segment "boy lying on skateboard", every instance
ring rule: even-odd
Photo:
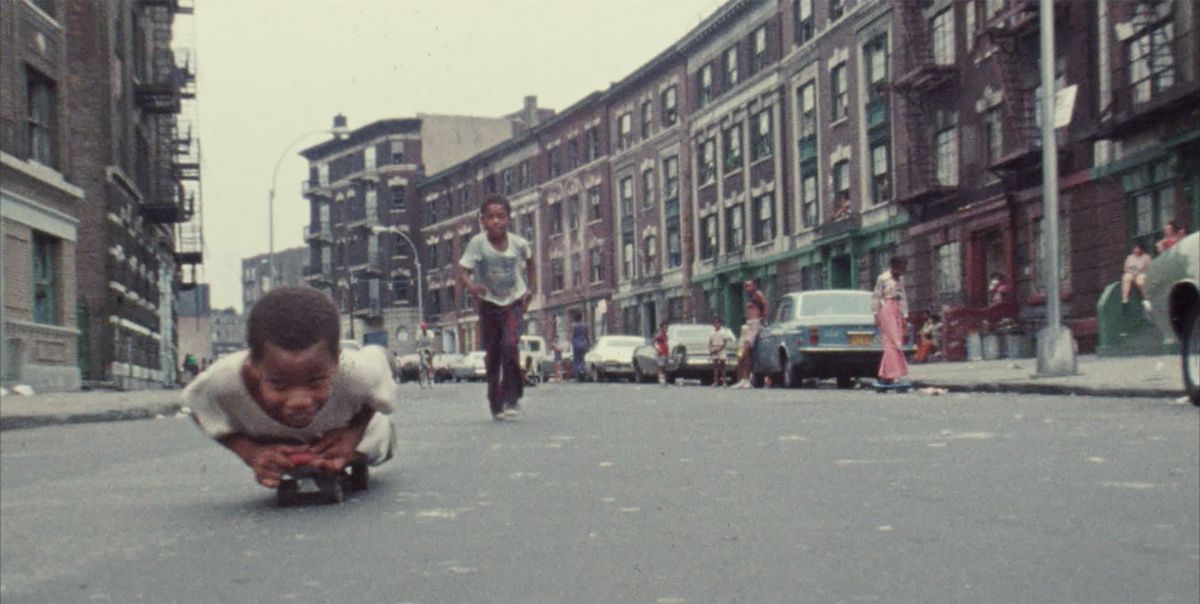
[[[286,475],[307,474],[342,477],[348,466],[355,466],[358,488],[365,487],[365,465],[378,465],[391,458],[396,439],[394,427],[387,414],[392,411],[396,388],[384,350],[371,345],[359,350],[339,351],[339,317],[333,302],[321,291],[309,288],[287,287],[272,290],[254,305],[246,323],[249,349],[221,357],[183,391],[184,404],[190,408],[192,418],[205,433],[227,447],[253,470],[257,482],[272,489],[280,486]]]

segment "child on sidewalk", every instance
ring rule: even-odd
[[[712,382],[714,387],[721,387],[725,385],[726,362],[726,350],[728,343],[726,336],[722,330],[722,324],[720,318],[714,318],[712,322],[713,328],[713,333],[709,335],[708,345],[711,361],[713,365],[713,375]]]
[[[501,195],[492,195],[485,199],[480,208],[481,231],[470,240],[460,258],[458,278],[461,286],[476,300],[480,319],[481,346],[486,353],[487,396],[493,420],[518,417],[520,412],[519,401],[523,394],[523,380],[518,348],[524,313],[532,294],[535,272],[532,249],[528,241],[515,234],[508,233],[511,208],[509,200]]]
[[[656,364],[659,383],[664,387],[667,385],[666,370],[666,365],[669,353],[667,333],[667,322],[660,323],[658,332],[654,336],[652,341],[656,354]]]
[[[350,464],[378,465],[391,458],[396,440],[394,426],[386,414],[391,413],[396,390],[384,349],[373,346],[339,352],[339,319],[336,307],[324,292],[306,287],[284,287],[273,290],[255,303],[247,321],[248,350],[221,357],[183,391],[183,403],[190,408],[193,420],[205,433],[229,449],[252,469],[258,482],[267,487],[278,487],[284,473],[295,466],[292,455],[316,456],[305,464],[329,473],[342,472]]]

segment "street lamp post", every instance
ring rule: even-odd
[[[374,226],[371,231],[376,234],[385,233],[389,233],[400,236],[409,246],[412,251],[417,275],[417,288],[419,323],[425,319],[423,308],[423,286],[422,267],[418,250],[414,243],[408,235],[394,226]]]
[[[268,212],[268,276],[270,287],[274,287],[276,275],[274,257],[274,201],[279,170],[283,161],[294,147],[306,138],[316,134],[329,134],[338,139],[343,138],[348,132],[345,116],[339,114],[334,117],[333,126],[328,129],[321,129],[307,132],[299,136],[286,146],[276,163],[273,172],[271,187],[269,191]]]

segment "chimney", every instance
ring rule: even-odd
[[[524,98],[524,104],[522,114],[523,119],[527,127],[535,126],[539,120],[539,113],[537,107],[537,95],[526,95]]]

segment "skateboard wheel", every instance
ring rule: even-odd
[[[299,491],[298,484],[295,480],[287,479],[281,482],[277,489],[277,501],[280,506],[291,506],[297,502]]]
[[[349,490],[352,492],[362,491],[367,489],[369,478],[369,472],[367,464],[363,461],[355,461],[350,464],[349,469]]]

